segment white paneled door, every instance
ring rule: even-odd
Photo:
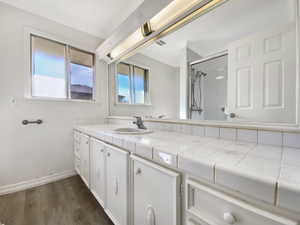
[[[228,52],[228,105],[227,112],[236,114],[238,120],[269,122],[277,122],[294,123],[296,118],[296,44],[296,38],[295,25],[293,24],[274,30],[260,33],[235,42],[229,45]]]

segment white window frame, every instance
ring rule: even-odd
[[[97,88],[98,88],[96,80],[96,73],[97,75],[96,66],[96,55],[95,50],[88,47],[65,38],[60,37],[28,27],[24,27],[24,60],[26,72],[25,87],[25,91],[24,95],[25,99],[32,100],[45,101],[74,102],[93,103],[98,103],[97,96]],[[47,39],[50,41],[56,42],[66,46],[66,50],[68,51],[70,47],[77,49],[81,51],[89,53],[94,54],[93,75],[93,96],[91,100],[77,99],[70,99],[70,92],[69,83],[70,79],[69,66],[68,56],[66,59],[66,94],[67,98],[58,98],[46,97],[32,96],[32,67],[33,63],[32,56],[32,50],[31,37],[35,36]]]
[[[143,65],[130,61],[118,61],[117,63],[116,61],[114,68],[115,72],[114,72],[115,92],[115,105],[134,106],[152,106],[151,102],[150,93],[150,67]],[[147,70],[147,91],[145,94],[145,103],[141,104],[132,103],[132,101],[134,97],[134,91],[132,87],[133,82],[132,79],[132,74],[130,71],[130,102],[128,103],[123,103],[118,101],[118,92],[119,94],[118,85],[118,74],[117,65],[120,63],[129,64],[131,68],[133,66],[134,66]]]

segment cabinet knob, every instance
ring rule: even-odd
[[[111,157],[109,156],[111,155],[108,151],[107,156],[107,157]]]
[[[104,152],[104,149],[99,150],[102,152]]]
[[[229,212],[225,212],[223,216],[225,222],[229,224],[234,224],[236,221],[236,219],[233,214]]]
[[[141,168],[138,168],[136,172],[136,175],[138,175],[142,173],[142,172]]]

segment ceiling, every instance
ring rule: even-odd
[[[29,12],[46,18],[81,31],[94,35],[101,38],[106,38],[144,1],[142,0],[0,0],[0,1]]]
[[[170,65],[177,67],[179,66],[180,52],[187,46],[201,56],[206,56],[210,54],[215,53],[221,50],[225,50],[227,44],[233,41],[241,38],[252,33],[258,32],[279,24],[286,24],[294,20],[293,8],[294,10],[293,0],[229,0],[229,1],[207,14],[201,17],[177,31],[162,39],[168,44],[161,46],[154,44],[140,51],[143,54]]]

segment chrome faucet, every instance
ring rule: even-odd
[[[136,124],[139,130],[140,129],[147,129],[143,123],[142,117],[138,116],[135,116],[136,120],[137,121],[133,121],[133,124]]]

